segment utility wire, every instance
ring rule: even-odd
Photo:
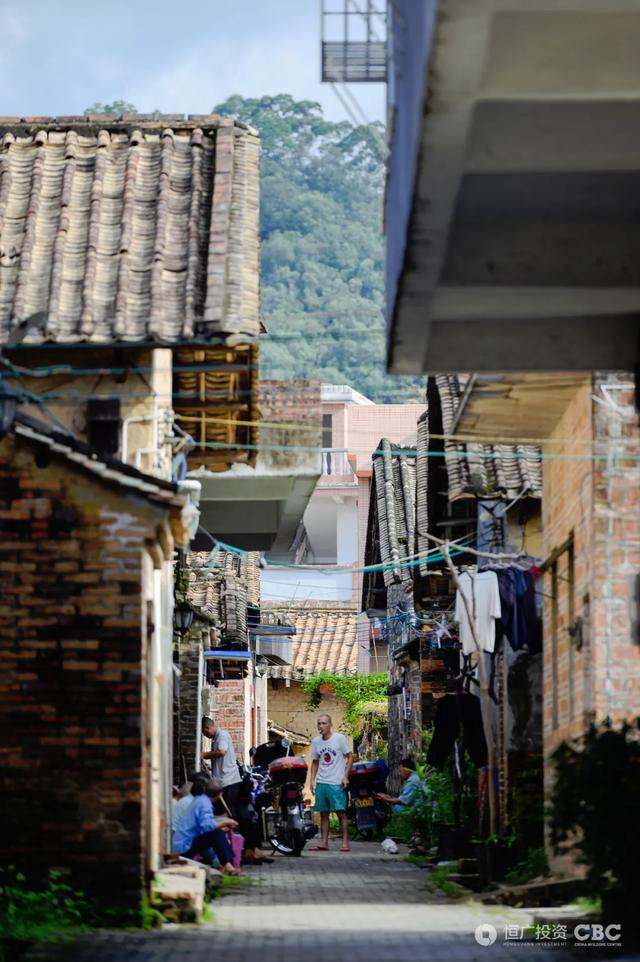
[[[588,460],[601,461],[609,456],[605,453],[571,453],[538,451],[532,452],[509,450],[510,451],[473,451],[473,457],[484,460],[496,460],[533,461],[538,459],[557,460]],[[321,453],[327,449],[317,446],[248,444],[208,441],[198,443],[198,447],[214,450],[241,450],[254,451]],[[409,448],[390,452],[393,455],[406,457],[447,458],[452,452],[442,451],[419,451]],[[367,454],[373,457],[389,453],[382,450],[361,449],[349,452]],[[622,452],[613,456],[633,461],[640,460],[640,456]],[[525,446],[515,439],[510,439],[506,444],[512,447]]]

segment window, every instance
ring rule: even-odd
[[[566,676],[567,710],[569,723],[573,720],[575,708],[574,699],[574,646],[571,633],[575,622],[575,549],[573,532],[562,545],[553,551],[542,568],[549,570],[551,581],[551,626],[550,651],[552,686],[551,712],[552,716],[551,720],[553,731],[559,727],[560,698],[559,687],[559,667],[561,640],[566,638],[567,652],[567,672]]]
[[[86,412],[87,422],[87,441],[101,456],[112,456],[116,454],[120,445],[120,401],[116,399],[90,399],[87,404]]]
[[[322,414],[322,449],[331,449],[333,445],[333,418],[332,414]],[[323,451],[323,474],[332,474],[334,457],[330,450]]]

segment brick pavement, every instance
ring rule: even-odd
[[[159,931],[140,933],[105,933],[84,938],[63,953],[64,962],[211,962],[218,959],[228,962],[432,962],[472,962],[478,960],[532,962],[567,959],[565,952],[540,945],[503,944],[502,931],[507,921],[525,925],[531,918],[527,911],[449,902],[426,888],[427,872],[397,857],[385,856],[376,843],[354,843],[351,854],[305,852],[300,859],[277,857],[274,865],[248,870],[254,880],[253,886],[235,889],[214,904],[215,921],[198,926],[168,926]],[[499,930],[496,944],[487,948],[477,945],[473,934],[478,923],[489,921]],[[27,957],[33,962],[51,958],[41,949]],[[600,952],[583,950],[580,957],[599,962]]]

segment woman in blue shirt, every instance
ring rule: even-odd
[[[221,787],[213,781],[197,777],[193,782],[191,789],[192,800],[190,805],[184,807],[175,826],[173,841],[173,852],[189,857],[205,854],[209,849],[213,850],[226,875],[242,875],[240,871],[233,866],[233,853],[224,831],[237,828],[238,823],[231,818],[218,818],[214,817],[213,800],[221,793]]]
[[[415,761],[409,756],[401,760],[399,774],[403,783],[401,792],[399,796],[395,797],[382,793],[377,793],[376,797],[386,802],[392,806],[392,811],[397,813],[405,811],[412,803],[415,797],[423,788],[423,784],[415,770]]]

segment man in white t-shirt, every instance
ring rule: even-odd
[[[332,721],[330,715],[324,714],[319,716],[317,724],[319,735],[313,738],[311,750],[312,762],[310,777],[311,792],[315,794],[315,811],[321,814],[321,843],[310,850],[327,851],[329,847],[329,818],[331,812],[336,812],[340,820],[342,835],[342,846],[340,851],[346,852],[350,850],[347,815],[347,788],[352,762],[352,754],[347,739],[343,734],[332,732]]]

